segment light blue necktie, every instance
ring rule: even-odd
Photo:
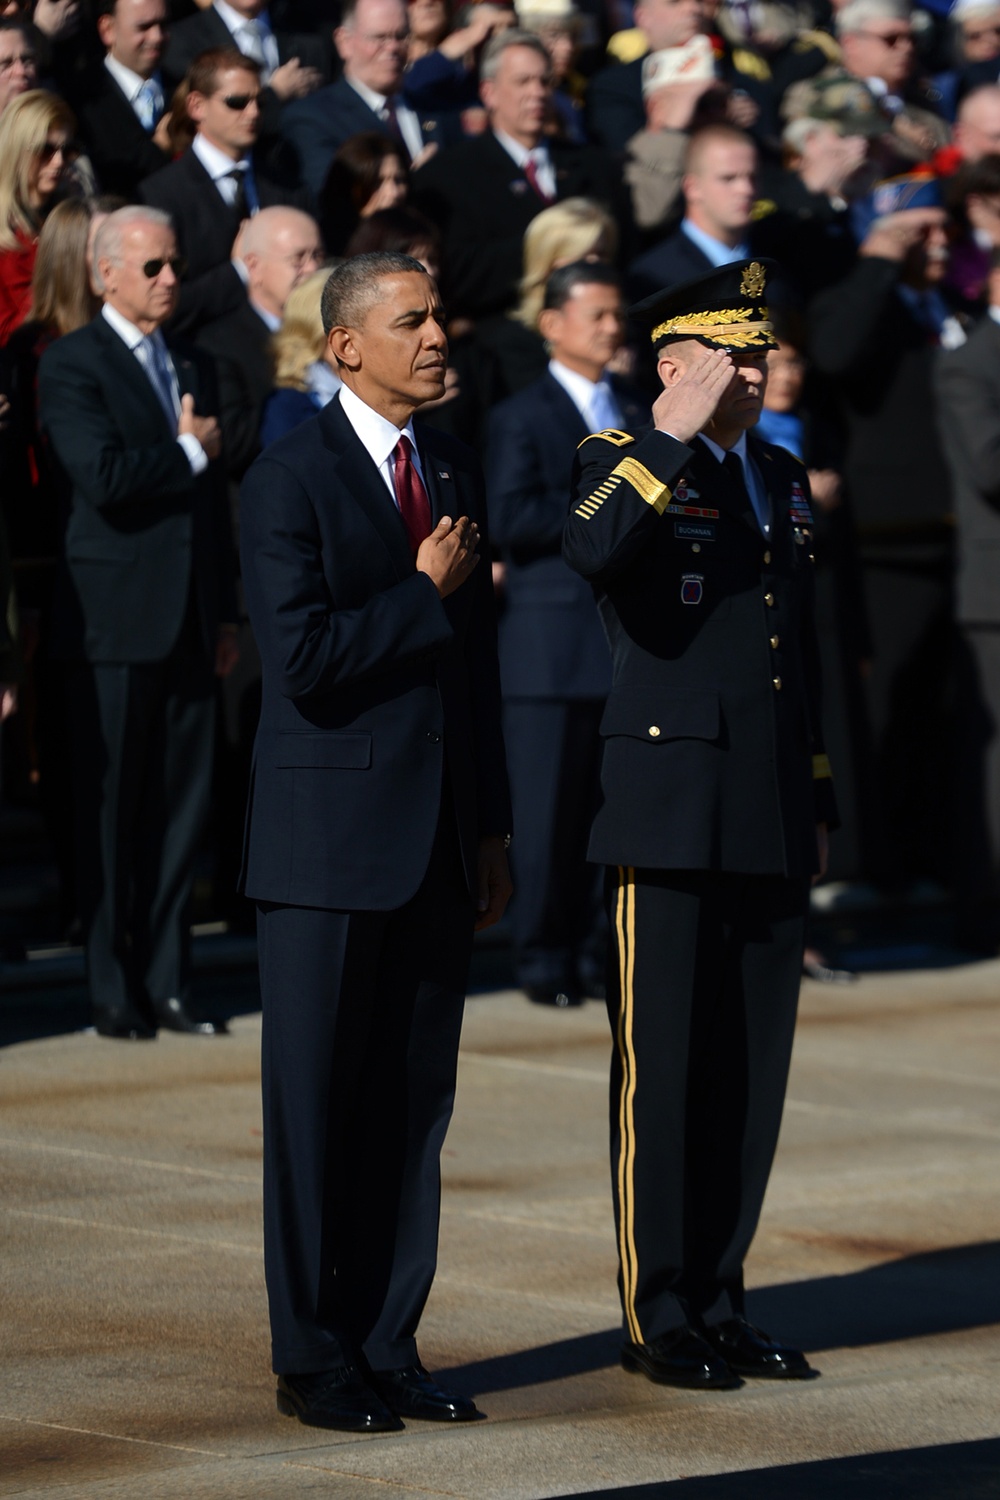
[[[152,134],[163,112],[164,102],[162,90],[155,79],[148,79],[142,86],[135,97],[135,107],[137,115],[146,132]]]
[[[179,414],[175,392],[175,376],[161,335],[155,334],[145,337],[138,347],[144,368],[172,428],[176,429]]]

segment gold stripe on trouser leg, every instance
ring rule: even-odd
[[[633,1026],[635,924],[635,898],[634,869],[618,867],[619,884],[616,912],[616,931],[620,976],[620,1004],[616,1039],[621,1073],[619,1116],[618,1202],[619,1210],[619,1247],[622,1275],[623,1305],[630,1338],[635,1344],[643,1341],[635,1306],[637,1274],[634,1216],[634,1175],[635,1153],[634,1102],[636,1082],[635,1056],[632,1032]]]

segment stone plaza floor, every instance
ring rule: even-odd
[[[460,1497],[470,1500],[531,1500],[564,1495],[674,1500],[975,1500],[1000,1496],[1000,961],[947,969],[869,976],[849,988],[805,986],[781,1146],[748,1272],[751,1318],[807,1350],[823,1377],[809,1384],[748,1383],[737,1392],[703,1395],[659,1388],[620,1370],[614,1247],[606,1147],[608,1033],[602,1006],[550,1012],[509,991],[478,995],[468,1003],[455,1119],[446,1144],[440,1269],[421,1332],[426,1365],[477,1399],[489,1420],[455,1429],[413,1423],[401,1434],[363,1438],[312,1431],[276,1414],[269,1360],[261,1256],[259,1034],[250,974],[236,981],[250,996],[227,1039],[163,1036],[151,1045],[113,1043],[78,1030],[14,1041],[0,1049],[0,1349],[0,1495],[149,1500]]]

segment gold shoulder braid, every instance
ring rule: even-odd
[[[578,444],[578,448],[595,438],[601,438],[617,446],[623,446],[634,441],[632,435],[617,429],[605,429],[598,432],[589,434]]]

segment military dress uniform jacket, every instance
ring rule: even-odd
[[[613,655],[613,687],[603,718],[603,804],[592,829],[589,859],[610,865],[805,877],[817,870],[816,822],[836,822],[834,796],[820,730],[818,653],[813,621],[813,553],[806,470],[785,450],[750,438],[749,449],[767,490],[772,516],[770,537],[764,537],[746,493],[696,437],[691,446],[653,430],[637,441],[618,431],[592,435],[578,451],[574,502],[562,541],[565,560],[592,582]]]

